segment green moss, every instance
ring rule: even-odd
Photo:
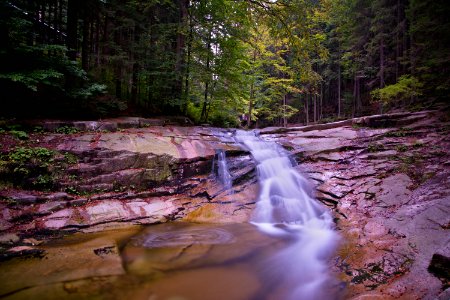
[[[16,148],[0,157],[0,180],[7,186],[11,185],[27,189],[46,190],[56,189],[59,179],[65,176],[65,171],[69,165],[78,162],[76,156],[68,153],[62,154],[53,150],[41,147],[16,147]]]
[[[385,149],[383,144],[375,143],[370,143],[367,148],[368,152],[374,153],[375,152],[383,151]]]
[[[17,130],[14,130],[10,131],[10,134],[17,138],[21,140],[27,140],[29,137],[27,133],[23,131]]]
[[[78,157],[71,153],[67,152],[65,152],[64,155],[64,157],[67,163],[73,165],[73,164],[77,164],[78,162]]]
[[[397,145],[396,147],[396,151],[400,152],[404,152],[408,151],[408,146],[404,145]]]
[[[64,134],[74,134],[80,132],[77,128],[70,126],[63,126],[58,128],[54,131],[57,133]]]
[[[405,137],[411,134],[412,129],[408,128],[400,128],[399,130],[395,131],[388,132],[383,135],[385,137]]]

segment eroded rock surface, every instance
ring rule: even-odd
[[[450,257],[449,235],[450,213],[450,176],[449,155],[450,149],[449,124],[439,120],[446,117],[439,112],[431,111],[412,114],[396,114],[390,117],[375,116],[352,120],[354,124],[330,129],[330,125],[324,128],[288,128],[280,130],[266,129],[261,132],[266,138],[276,140],[293,150],[301,162],[299,168],[308,173],[317,187],[317,198],[334,209],[338,228],[344,239],[336,266],[341,272],[341,279],[348,284],[347,299],[448,299],[448,276],[443,275],[439,278],[428,271],[433,255],[438,254],[446,258]]]
[[[269,128],[259,131],[263,138],[276,141],[285,146],[300,163],[298,169],[307,173],[317,189],[317,198],[334,211],[337,225],[342,237],[342,246],[333,266],[347,288],[347,299],[449,299],[449,274],[445,271],[450,255],[448,232],[450,221],[450,124],[442,111],[421,112],[367,117],[329,124],[283,128]],[[57,134],[31,135],[28,146],[49,148],[75,156],[77,162],[67,167],[52,191],[41,192],[6,188],[1,193],[0,210],[1,248],[39,250],[39,246],[25,241],[35,233],[69,231],[97,231],[135,224],[149,224],[177,220],[212,223],[235,223],[248,221],[258,194],[254,163],[249,154],[236,145],[228,131],[208,128],[171,126],[133,119],[88,124],[84,122],[75,125],[90,131],[65,135]],[[109,281],[123,274],[122,264],[117,257],[117,244],[105,242],[89,246],[89,258],[99,263],[99,277],[109,273]],[[225,150],[233,180],[233,191],[226,190],[212,171],[218,149]],[[49,288],[67,291],[86,289],[93,284],[93,279],[82,274],[69,279],[75,283],[54,282]],[[24,296],[44,290],[37,278],[23,294]],[[7,140],[10,149],[1,149],[5,153],[23,144],[16,141]],[[27,287],[11,285],[3,293]],[[112,260],[111,271],[103,265],[104,260]],[[131,260],[136,267],[139,273],[138,261]]]
[[[9,232],[29,233],[50,230],[77,230],[92,231],[115,227],[122,223],[147,224],[183,219],[203,222],[241,222],[247,220],[257,194],[254,167],[251,157],[237,145],[226,130],[198,127],[162,126],[134,128],[113,132],[88,132],[69,134],[48,134],[31,137],[26,147],[44,147],[75,158],[75,162],[58,173],[57,184],[52,187],[53,191],[40,192],[10,188],[0,191],[1,201],[0,229]],[[218,150],[226,151],[235,184],[234,192],[225,190],[212,170],[216,160]],[[22,144],[18,143],[2,150],[7,153]]]

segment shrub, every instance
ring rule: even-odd
[[[24,188],[28,188],[40,190],[46,190],[54,188],[57,182],[57,179],[61,177],[69,164],[73,164],[78,161],[77,157],[68,153],[63,154],[46,148],[38,147],[34,148],[22,147],[17,147],[11,152],[0,157],[0,181],[12,184]]]
[[[422,91],[423,85],[416,77],[408,75],[404,75],[399,78],[397,83],[373,90],[370,94],[375,102],[380,102],[383,104],[387,104],[392,103],[396,101],[407,100],[413,97],[417,97],[422,95]]]
[[[11,130],[10,133],[11,134],[15,137],[21,140],[25,140],[29,138],[27,133],[23,131],[17,130]]]

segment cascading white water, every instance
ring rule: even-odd
[[[260,188],[260,192],[251,221],[262,231],[271,235],[296,240],[293,244],[279,253],[269,261],[265,267],[271,275],[268,280],[273,282],[275,277],[280,281],[292,284],[298,288],[288,294],[287,299],[330,299],[329,294],[325,293],[323,287],[329,278],[327,270],[327,260],[334,250],[338,239],[337,235],[333,229],[332,217],[324,207],[314,199],[311,186],[306,178],[295,169],[285,150],[274,142],[265,141],[252,132],[236,131],[235,139],[249,150],[257,164],[257,172]]]
[[[224,188],[224,190],[229,191],[231,192],[232,188],[232,178],[230,174],[226,158],[225,151],[221,150],[217,150],[217,166],[218,164],[217,171],[217,175],[219,180],[222,184]]]

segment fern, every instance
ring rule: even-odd
[[[36,70],[20,72],[15,72],[0,74],[0,79],[5,79],[22,84],[30,90],[37,91],[39,83],[50,86],[58,86],[54,80],[55,79],[61,79],[64,75],[57,71],[50,69],[45,70]]]

